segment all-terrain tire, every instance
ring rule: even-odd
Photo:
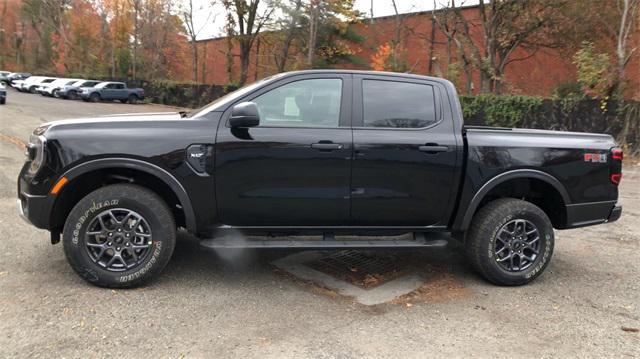
[[[512,198],[501,198],[493,201],[484,206],[475,214],[466,237],[465,245],[468,258],[475,270],[487,280],[497,285],[514,286],[527,284],[535,279],[542,273],[549,263],[553,253],[554,243],[554,235],[552,223],[544,212],[540,208],[529,202]],[[515,220],[522,220],[528,222],[530,226],[535,226],[539,238],[537,248],[538,253],[534,260],[521,270],[507,270],[497,261],[502,256],[506,255],[502,253],[496,254],[496,244],[503,228]],[[533,257],[533,252],[528,248],[529,255]],[[502,240],[498,246],[503,247]],[[530,241],[534,241],[533,233]],[[504,249],[510,251],[511,247]],[[517,248],[513,251],[517,253]]]
[[[163,200],[155,193],[143,187],[130,184],[116,184],[100,188],[92,192],[78,202],[71,211],[65,223],[63,234],[64,251],[70,265],[83,279],[97,286],[115,288],[130,288],[139,286],[159,274],[170,260],[176,241],[176,224],[171,211]],[[105,226],[105,231],[110,232],[114,239],[110,244],[118,240],[122,245],[122,255],[135,264],[129,268],[122,262],[121,268],[106,268],[105,263],[114,252],[114,247],[104,252],[106,257],[103,262],[96,261],[96,252],[92,252],[99,240],[107,240],[106,234],[100,237],[88,234],[90,225],[97,223],[101,226],[106,222],[97,216],[106,214],[128,212],[141,216],[144,220],[131,225],[135,241],[145,240],[135,234],[141,223],[145,223],[150,236],[145,243],[137,243],[147,247],[134,257],[130,251],[125,252],[125,245],[138,244],[125,242],[124,234],[115,231],[114,221]],[[124,227],[127,221],[126,217],[119,222]],[[93,226],[90,233],[98,230]],[[93,241],[92,246],[86,244]],[[117,264],[114,259],[112,266]]]

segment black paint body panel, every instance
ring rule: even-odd
[[[45,164],[35,176],[28,176],[28,161],[19,176],[18,191],[23,207],[38,202],[42,207],[24,212],[35,226],[49,229],[49,216],[57,197],[48,192],[63,174],[71,178],[62,191],[73,191],[73,178],[96,168],[115,168],[119,163],[159,176],[177,195],[185,212],[187,229],[204,237],[219,227],[251,228],[264,233],[288,229],[298,232],[328,229],[346,233],[363,231],[384,232],[395,229],[465,231],[484,194],[502,181],[527,176],[547,182],[561,194],[567,221],[560,229],[600,223],[618,218],[618,189],[609,179],[611,164],[585,162],[584,153],[607,153],[616,145],[611,136],[546,131],[464,128],[460,107],[453,85],[445,80],[414,75],[349,71],[306,71],[278,75],[223,98],[188,119],[176,114],[144,114],[55,122],[46,130]],[[335,128],[300,128],[260,127],[233,129],[227,125],[231,107],[286,83],[309,78],[339,78],[344,81],[339,126]],[[436,90],[438,123],[424,129],[388,129],[363,127],[362,94],[361,81],[368,78],[430,84]],[[206,163],[188,163],[187,149],[194,145],[207,149]],[[313,148],[311,144],[330,142],[341,146],[332,150]],[[424,145],[438,146],[442,151],[432,153],[419,150]]]

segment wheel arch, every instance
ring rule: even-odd
[[[564,228],[566,225],[566,205],[571,204],[570,197],[565,187],[558,179],[547,173],[542,171],[530,169],[522,169],[505,172],[500,174],[487,181],[473,197],[466,208],[457,227],[458,231],[466,231],[469,227],[474,215],[487,200],[499,193],[504,193],[503,190],[507,188],[512,188],[517,185],[521,185],[525,183],[530,186],[542,187],[551,191],[547,197],[552,203],[548,204],[531,200],[530,201],[542,208],[552,221],[555,228]],[[558,213],[552,213],[553,205],[561,205]]]
[[[148,188],[160,196],[176,214],[176,223],[184,226],[191,232],[196,233],[196,223],[195,214],[189,196],[180,182],[171,174],[157,165],[141,160],[129,158],[107,158],[88,161],[74,167],[65,172],[60,178],[65,177],[68,182],[63,186],[61,191],[55,197],[51,213],[50,226],[52,230],[61,230],[68,214],[78,200],[92,191],[105,185],[116,183],[136,183]]]

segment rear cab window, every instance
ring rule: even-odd
[[[357,126],[362,128],[417,129],[431,127],[439,122],[436,89],[431,84],[397,78],[381,79],[364,78],[361,82],[362,117]]]

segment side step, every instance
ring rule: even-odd
[[[222,248],[276,248],[285,249],[289,248],[312,249],[345,248],[358,248],[362,249],[383,248],[411,248],[442,247],[446,246],[448,242],[442,235],[434,235],[430,232],[430,237],[435,237],[427,239],[424,233],[414,233],[414,240],[336,240],[333,234],[324,234],[323,239],[313,240],[247,240],[243,238],[232,238],[225,236],[213,239],[204,239],[200,241],[200,245],[204,247],[217,249]]]

